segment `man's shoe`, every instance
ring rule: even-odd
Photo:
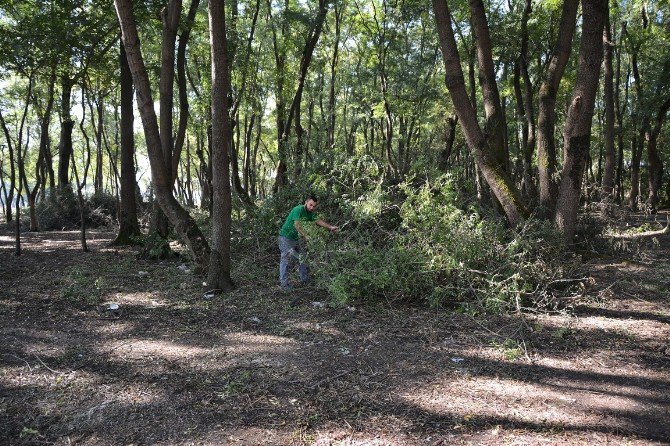
[[[293,291],[293,287],[290,285],[281,285],[281,288],[282,292],[286,292],[287,293]]]

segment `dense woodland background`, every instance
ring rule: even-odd
[[[274,237],[284,215],[309,192],[320,193],[322,214],[343,228],[337,238],[314,231],[309,243],[320,281],[336,299],[347,300],[372,296],[434,303],[483,301],[491,309],[546,305],[547,284],[569,273],[568,253],[592,249],[604,237],[578,222],[591,218],[618,219],[626,209],[653,213],[670,199],[670,182],[664,177],[669,131],[664,124],[670,104],[670,2],[662,1],[550,0],[468,1],[358,0],[142,1],[4,1],[0,2],[0,119],[4,136],[0,141],[0,179],[4,218],[9,225],[22,212],[30,222],[17,227],[16,253],[20,253],[19,232],[82,227],[82,247],[86,249],[85,226],[119,224],[117,243],[144,243],[152,254],[159,254],[172,230],[187,247],[212,289],[232,289],[231,266],[251,251],[274,252]]]

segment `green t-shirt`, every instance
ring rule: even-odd
[[[304,205],[297,205],[291,210],[279,232],[280,235],[291,240],[299,240],[299,235],[294,224],[295,221],[317,221],[317,216],[315,213],[307,211]]]

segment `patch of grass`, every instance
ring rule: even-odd
[[[101,290],[104,280],[100,277],[94,277],[87,271],[78,267],[73,267],[68,269],[61,283],[62,287],[60,293],[60,297],[71,301],[75,303],[79,303],[87,305],[96,305],[100,303],[102,294]]]
[[[228,376],[226,380],[227,380],[222,389],[215,394],[221,399],[225,400],[229,398],[234,397],[242,393],[247,388],[249,383],[251,379],[251,372],[247,371],[242,371],[239,375],[235,376]]]
[[[524,351],[522,346],[520,342],[516,340],[508,338],[504,342],[500,343],[496,341],[492,341],[491,345],[496,348],[501,352],[505,360],[513,361],[518,359],[522,357]]]
[[[552,332],[551,336],[556,339],[565,339],[572,334],[572,330],[566,327],[562,327],[557,329]]]

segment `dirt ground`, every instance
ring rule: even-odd
[[[629,253],[587,260],[579,272],[593,284],[568,299],[571,311],[483,319],[439,309],[378,306],[332,307],[323,292],[305,287],[288,296],[271,286],[276,269],[272,252],[260,258],[270,279],[256,280],[238,263],[235,274],[240,286],[231,295],[208,297],[201,280],[179,260],[158,262],[138,259],[135,249],[107,247],[113,233],[89,232],[90,253],[79,252],[78,232],[24,233],[22,256],[13,256],[13,234],[0,231],[0,444],[113,445],[562,445],[670,445],[670,235],[629,248]],[[109,311],[109,303],[119,304],[119,310]]]

